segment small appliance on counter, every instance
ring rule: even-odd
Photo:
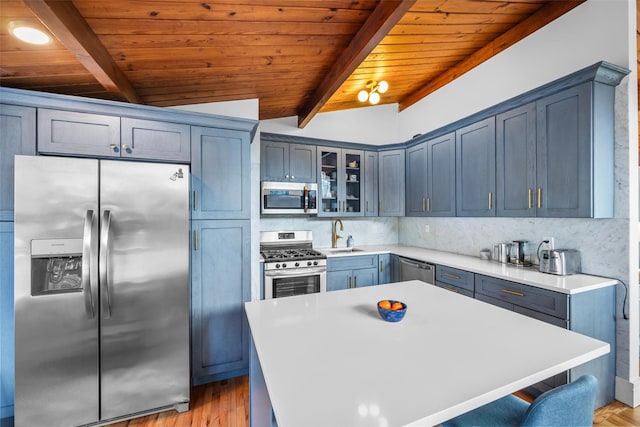
[[[494,247],[493,259],[499,262],[504,263],[509,263],[509,255],[510,251],[511,243],[503,243],[497,243]]]
[[[525,240],[514,240],[510,246],[509,255],[509,263],[521,267],[529,267],[532,265],[530,261],[526,259],[525,253],[526,245],[529,242]]]
[[[539,270],[542,272],[558,275],[569,275],[579,273],[581,268],[579,251],[572,249],[546,249],[541,251]]]

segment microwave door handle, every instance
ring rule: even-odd
[[[95,307],[93,302],[92,285],[92,277],[91,273],[93,269],[92,262],[92,246],[94,239],[93,231],[94,227],[94,210],[87,210],[84,223],[82,251],[82,284],[84,297],[85,309],[89,319],[93,319],[95,316]]]
[[[305,184],[303,193],[304,195],[304,211],[306,214],[308,210],[309,200],[309,191],[307,186]]]
[[[110,210],[104,210],[101,227],[100,268],[99,267],[100,273],[101,297],[103,316],[106,320],[111,317],[111,308],[108,278],[109,255],[109,240],[111,216]]]

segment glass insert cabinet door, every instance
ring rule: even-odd
[[[363,216],[362,197],[364,193],[363,151],[333,148],[319,147],[318,152],[319,165],[320,172],[318,189],[321,201],[318,216]]]

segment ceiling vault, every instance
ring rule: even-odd
[[[322,82],[304,105],[298,110],[298,128],[304,128],[309,122],[371,52],[412,6],[417,0],[386,0],[379,3],[343,53],[338,57]]]
[[[493,40],[456,65],[450,68],[422,87],[400,100],[399,105],[400,112],[407,108],[494,56],[581,4],[586,0],[569,0],[567,1],[554,1],[547,3],[537,12]]]
[[[112,57],[71,1],[39,0],[23,0],[23,2],[43,24],[78,60],[106,90],[115,94],[124,100],[133,103],[142,103],[131,84],[114,61]]]

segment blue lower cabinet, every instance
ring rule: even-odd
[[[383,284],[394,282],[391,279],[392,275],[391,254],[381,254],[377,257],[379,258],[379,263],[378,261],[379,266],[378,283]]]
[[[13,264],[14,260],[13,251],[14,244],[13,233],[13,222],[0,222],[0,418],[12,417],[14,410],[14,329]]]
[[[192,384],[197,385],[248,373],[249,351],[249,330],[243,306],[250,298],[250,220],[221,220],[205,221],[192,221],[192,238],[191,257],[192,263],[191,284]]]
[[[379,278],[378,255],[366,255],[364,256],[356,256],[334,257],[329,258],[327,262],[327,291],[345,289],[375,285],[379,284]]]

